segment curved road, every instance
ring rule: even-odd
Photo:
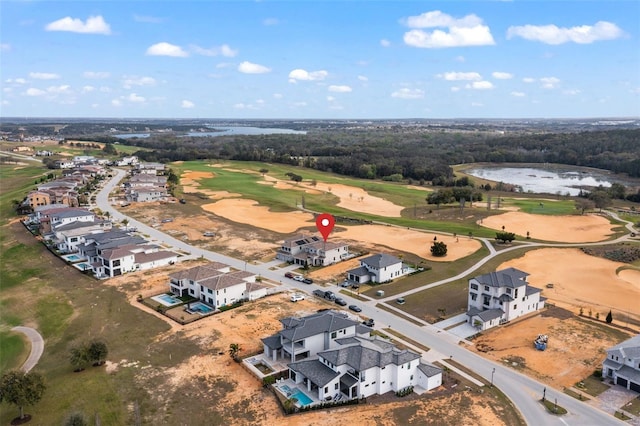
[[[44,349],[44,341],[42,337],[37,330],[29,327],[20,326],[16,326],[10,330],[21,333],[27,336],[31,344],[31,348],[30,355],[24,363],[21,369],[25,372],[28,372],[34,368],[43,353]]]
[[[625,423],[602,411],[545,385],[510,368],[481,357],[467,350],[459,344],[459,337],[420,321],[418,325],[374,306],[379,302],[373,300],[363,303],[346,295],[340,295],[350,303],[359,303],[363,310],[362,314],[376,319],[377,324],[386,324],[409,338],[422,343],[446,358],[450,358],[470,369],[488,381],[493,377],[493,382],[519,409],[528,425],[568,425],[583,426],[624,425]],[[315,285],[306,285],[283,277],[282,272],[271,270],[265,265],[253,265],[241,260],[191,246],[160,231],[124,215],[112,207],[108,199],[109,194],[126,174],[123,170],[113,169],[113,178],[105,184],[97,196],[96,203],[101,210],[109,213],[114,221],[129,220],[129,226],[134,226],[150,239],[165,243],[186,254],[182,259],[202,257],[214,261],[222,262],[239,269],[243,269],[280,283],[286,288],[310,293],[314,289],[321,288]],[[540,402],[545,387],[547,399],[553,401],[557,399],[557,403],[568,410],[568,414],[560,417],[548,414]],[[483,242],[489,247],[490,254],[468,270],[452,278],[420,288],[419,290],[461,278],[474,270],[498,254],[487,239]],[[545,245],[538,243],[530,243],[525,246]],[[520,245],[499,252],[518,249]],[[559,244],[554,246],[572,246]]]

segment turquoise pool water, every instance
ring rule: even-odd
[[[82,263],[78,263],[73,265],[73,266],[82,271],[92,269],[91,265],[87,263],[83,262]]]
[[[78,261],[82,258],[75,254],[72,254],[70,255],[65,256],[66,260],[71,261]]]
[[[151,299],[156,301],[166,306],[172,306],[181,303],[181,300],[173,296],[167,294],[164,294],[160,295],[151,297]]]
[[[305,406],[310,404],[312,403],[312,399],[311,399],[304,393],[298,390],[290,396],[292,397],[290,398],[296,398],[301,406]]]
[[[193,312],[197,312],[201,314],[207,314],[213,312],[214,309],[205,304],[201,302],[197,302],[190,304],[189,309],[189,310]]]

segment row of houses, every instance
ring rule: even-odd
[[[136,162],[132,166],[131,172],[131,177],[125,182],[121,186],[125,193],[125,199],[129,202],[149,202],[166,200],[169,196],[167,189],[167,177],[163,175],[165,168],[164,164],[158,163]]]
[[[110,278],[130,272],[150,269],[169,265],[178,262],[178,255],[127,231],[114,227],[110,221],[98,218],[93,212],[83,208],[55,205],[35,206],[34,211],[23,221],[29,228],[36,227],[46,243],[68,260],[72,259],[86,271],[91,271],[95,277],[101,279]]]

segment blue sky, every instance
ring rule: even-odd
[[[640,1],[432,1],[87,1],[0,1],[0,40],[1,116],[58,117],[269,118],[372,118],[504,118],[619,117],[640,116]]]

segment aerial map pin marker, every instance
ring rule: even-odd
[[[332,215],[327,213],[323,213],[316,217],[316,224],[317,228],[323,237],[325,242],[326,242],[329,235],[333,229],[335,224],[335,219]]]

